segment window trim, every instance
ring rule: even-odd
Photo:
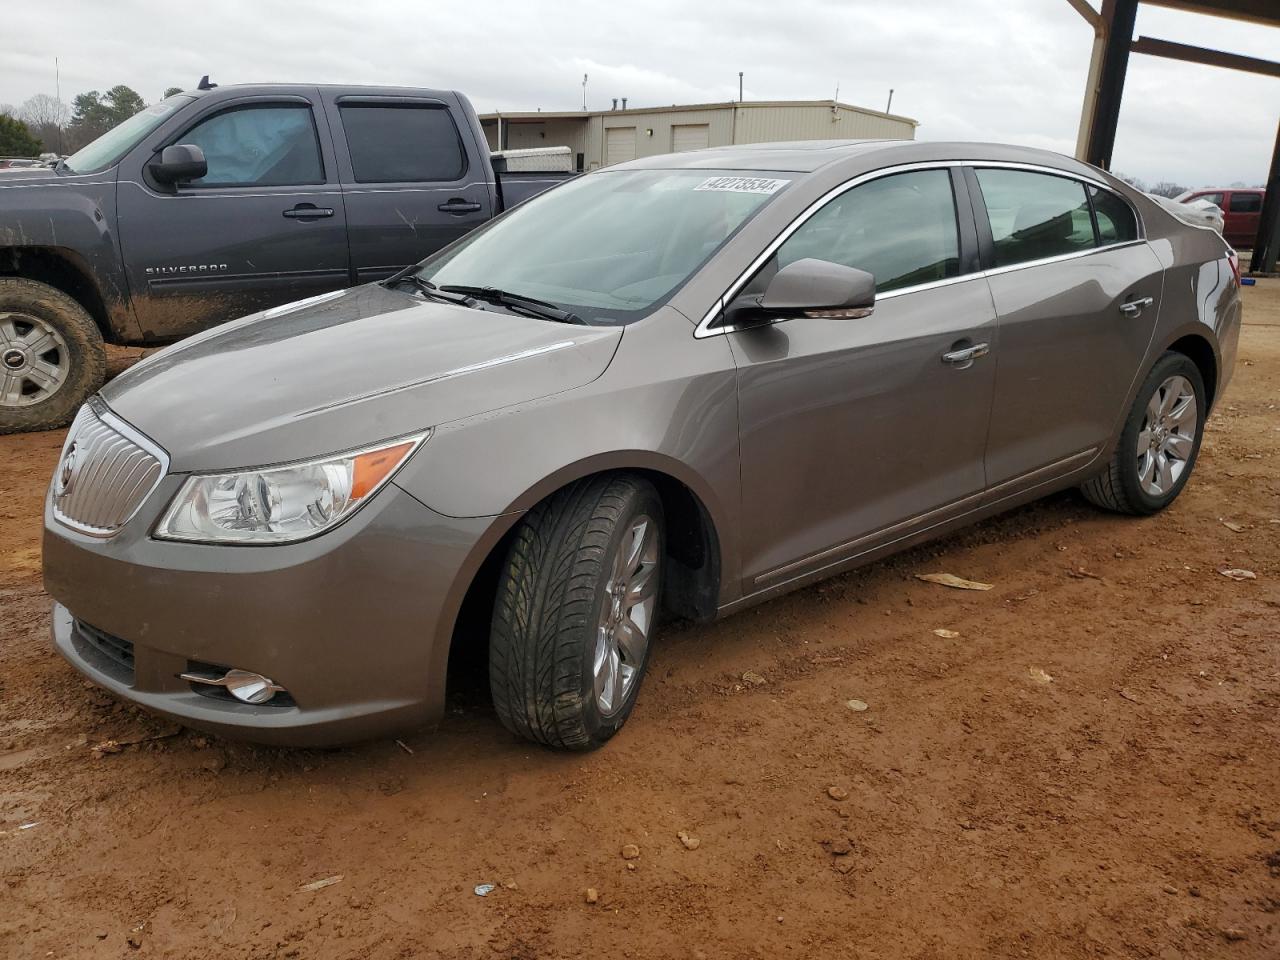
[[[829,201],[866,182],[897,173],[937,169],[963,171],[973,221],[977,227],[981,254],[979,270],[964,273],[963,229],[961,225],[961,251],[962,271],[958,276],[897,289],[876,297],[877,302],[908,294],[1052,263],[1090,256],[1102,252],[1146,243],[1145,223],[1135,207],[1128,199],[1100,179],[1043,165],[1012,161],[952,160],[948,161],[923,161],[886,167],[859,175],[833,188],[806,207],[781,231],[713,303],[695,327],[693,337],[700,339],[737,332],[746,328],[734,324],[710,327],[726,305],[769,259],[783,243]],[[1063,177],[1108,191],[1127,205],[1136,222],[1138,234],[1137,239],[1097,246],[1093,248],[998,268],[980,266],[987,258],[987,251],[982,249],[983,243],[992,243],[989,220],[976,177],[978,168],[997,168],[1023,170]],[[957,220],[962,216],[961,203],[953,176]]]
[[[161,146],[154,151],[153,157],[158,157],[165,147],[182,143],[189,133],[210,120],[235,111],[260,109],[305,108],[308,114],[315,143],[321,180],[304,183],[277,184],[243,183],[214,183],[182,182],[176,186],[182,191],[227,190],[268,190],[326,186],[329,182],[328,171],[326,167],[323,146],[316,117],[314,104],[304,97],[275,97],[270,99],[235,101],[219,105],[201,115],[175,135],[166,139]]]
[[[395,184],[444,184],[455,183],[466,178],[470,171],[470,154],[454,116],[454,112],[446,102],[430,98],[358,96],[338,97],[335,103],[351,173],[351,182],[362,187],[376,187]],[[365,109],[369,108],[408,109],[431,110],[445,113],[453,130],[462,160],[460,171],[456,176],[448,178],[404,180],[361,180],[357,174],[355,157],[349,137],[350,133],[343,115],[344,109]]]

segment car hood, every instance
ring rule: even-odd
[[[6,168],[0,169],[0,187],[9,186],[16,186],[24,183],[28,185],[33,181],[45,181],[56,178],[58,174],[50,167],[21,167],[19,168]]]
[[[501,311],[484,310],[431,301],[377,285],[367,285],[262,312],[198,335],[149,357],[103,388],[102,397],[113,410],[167,450],[174,472],[223,469],[279,463],[350,449],[577,387],[596,379],[606,370],[622,335],[622,329],[569,325]]]

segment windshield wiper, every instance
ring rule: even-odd
[[[486,286],[454,285],[448,284],[437,288],[442,291],[464,295],[528,313],[541,318],[563,323],[580,324],[587,323],[581,317],[552,303],[534,298],[511,293],[494,287]]]
[[[459,293],[452,293],[445,289],[440,288],[430,281],[415,273],[409,273],[389,279],[386,283],[395,283],[408,282],[412,284],[426,296],[443,301],[463,305],[472,305],[474,301],[472,297]]]

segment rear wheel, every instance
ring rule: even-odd
[[[1086,498],[1096,505],[1113,511],[1137,515],[1152,514],[1169,505],[1178,495],[1188,481],[1198,455],[1207,408],[1205,387],[1199,369],[1186,355],[1170,352],[1164,354],[1154,366],[1138,392],[1107,471],[1080,487]]]
[[[68,424],[83,401],[101,386],[105,373],[105,347],[96,323],[78,302],[53,287],[29,279],[0,277],[0,433],[50,429]]]
[[[651,483],[635,477],[620,475],[592,478],[574,484],[535,507],[518,526],[499,583],[490,637],[490,684],[495,708],[502,723],[515,734],[559,749],[586,750],[602,745],[622,727],[631,711],[648,661],[649,644],[659,606],[664,550],[663,505]]]

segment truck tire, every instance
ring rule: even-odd
[[[516,735],[562,750],[590,750],[603,744],[623,726],[633,706],[646,669],[655,616],[660,608],[664,543],[662,502],[653,486],[642,478],[623,474],[599,476],[576,482],[535,507],[517,526],[501,575],[491,625],[489,671],[494,706],[503,725]]]
[[[1085,498],[1098,507],[1115,512],[1141,516],[1155,513],[1172,503],[1187,483],[1197,459],[1207,413],[1206,390],[1197,365],[1183,354],[1168,351],[1159,358],[1138,391],[1107,470],[1080,486]]]
[[[57,428],[69,423],[82,403],[101,386],[105,375],[105,350],[102,336],[92,317],[77,301],[53,287],[29,279],[0,277],[0,434]]]

